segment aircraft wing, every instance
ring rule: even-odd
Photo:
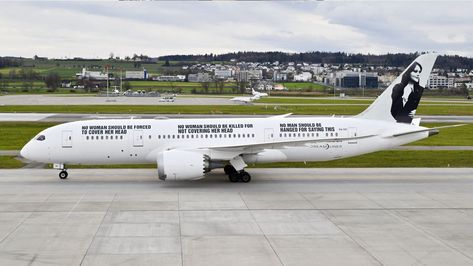
[[[230,158],[241,154],[252,154],[260,152],[266,149],[270,149],[281,148],[289,146],[302,146],[309,145],[315,143],[338,142],[336,141],[354,140],[368,138],[377,135],[363,135],[365,136],[349,137],[338,137],[310,139],[299,140],[279,141],[263,142],[251,143],[243,145],[231,145],[215,147],[208,148],[215,152],[223,152],[227,154],[231,154]]]

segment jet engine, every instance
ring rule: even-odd
[[[159,179],[164,180],[192,180],[199,179],[204,176],[202,175],[209,171],[210,160],[208,156],[199,152],[194,151],[176,150],[169,150],[158,154],[157,162],[158,166],[158,173]]]

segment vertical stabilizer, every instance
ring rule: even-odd
[[[431,53],[422,55],[416,58],[389,86],[368,108],[356,117],[366,119],[388,121],[404,123],[411,123],[413,119],[424,89],[426,88],[429,77],[438,54]]]

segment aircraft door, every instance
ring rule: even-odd
[[[136,147],[142,147],[143,145],[143,131],[141,130],[134,130],[133,135],[133,146]]]
[[[349,138],[353,138],[357,137],[357,128],[353,127],[349,127],[351,128],[348,128],[348,136]],[[352,139],[348,141],[348,144],[356,144],[359,142],[355,139]]]
[[[274,130],[271,128],[266,128],[265,131],[265,142],[269,142],[274,140]]]
[[[72,148],[72,131],[70,130],[63,130],[62,133],[62,147],[65,148]]]

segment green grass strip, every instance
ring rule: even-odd
[[[0,122],[0,150],[19,150],[31,139],[41,131],[46,128],[50,127],[58,123],[29,122]]]
[[[0,112],[27,112],[50,113],[95,113],[150,114],[233,114],[248,115],[255,114],[272,115],[288,113],[292,113],[302,115],[354,115],[363,111],[368,106],[362,105],[284,105],[280,106],[266,105],[215,105],[211,106],[201,105],[157,105],[153,106],[147,105],[35,105],[33,106],[21,105],[0,106]],[[443,105],[433,105],[429,106],[420,106],[417,113],[419,115],[473,115],[473,105],[469,106]]]
[[[309,162],[305,164],[303,162],[293,163],[275,163],[251,165],[249,167],[260,168],[286,168],[290,167],[301,168],[344,168],[399,167],[473,167],[473,151],[468,150],[462,151],[420,151],[410,150],[406,151],[398,150],[382,151],[355,157],[325,162]]]
[[[15,158],[15,156],[0,156],[0,169],[11,169],[20,168],[24,166],[24,163],[23,163]]]

